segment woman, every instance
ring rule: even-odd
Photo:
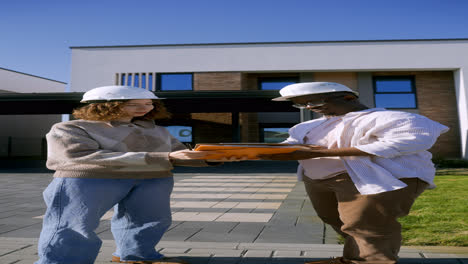
[[[155,250],[155,246],[171,224],[170,196],[174,182],[171,171],[174,165],[197,166],[208,166],[203,157],[212,152],[197,152],[186,150],[185,146],[169,134],[165,128],[155,125],[154,120],[169,117],[168,113],[159,99],[152,92],[139,88],[124,86],[108,86],[92,89],[84,94],[82,102],[88,104],[74,111],[73,115],[79,119],[55,124],[47,135],[48,149],[47,167],[55,171],[53,180],[43,193],[47,208],[38,247],[39,260],[35,264],[79,264],[94,263],[102,243],[94,231],[98,227],[100,219],[108,210],[114,207],[114,215],[111,221],[111,228],[116,244],[116,250],[112,257],[112,262],[129,263],[184,263],[183,261],[166,258]]]

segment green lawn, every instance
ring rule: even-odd
[[[416,201],[412,208],[410,215],[400,219],[403,229],[403,245],[420,245],[443,246],[468,246],[468,174],[467,170],[460,171],[440,170],[435,179],[436,188],[431,190],[426,190]]]

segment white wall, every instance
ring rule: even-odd
[[[0,68],[0,90],[22,93],[45,92],[65,92],[66,83],[61,82],[48,79],[23,73],[18,72],[11,70]]]
[[[456,41],[361,42],[321,43],[276,44],[204,45],[168,46],[135,47],[79,48],[72,48],[72,64],[71,91],[85,91],[97,86],[104,85],[115,82],[115,73],[128,72],[195,72],[240,71],[362,71],[385,70],[430,70],[445,69],[454,70],[464,66],[468,63],[468,41]]]
[[[240,71],[244,72],[273,71],[359,71],[388,71],[429,70],[451,70],[455,72],[458,105],[463,157],[468,159],[467,146],[468,117],[467,100],[468,83],[463,81],[468,78],[468,40],[426,40],[422,41],[381,41],[329,42],[250,44],[172,45],[132,47],[78,47],[72,48],[72,64],[71,91],[85,91],[98,86],[115,84],[115,73],[152,72],[221,72]]]

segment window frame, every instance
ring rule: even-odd
[[[266,81],[283,82],[290,82],[299,83],[299,77],[296,77],[292,76],[290,77],[258,77],[257,80],[257,88],[258,90],[267,91],[273,91],[275,90],[267,89],[262,89],[262,82]],[[279,88],[278,90],[280,90]]]
[[[179,72],[175,73],[156,73],[156,84],[155,91],[165,92],[169,92],[188,91],[194,91],[194,73],[192,72]],[[161,90],[162,86],[161,82],[162,80],[161,76],[164,75],[183,75],[181,74],[187,75],[191,75],[191,90]]]
[[[376,95],[381,94],[410,94],[414,95],[414,107],[386,107],[384,108],[393,109],[418,109],[418,101],[417,97],[415,81],[415,77],[410,75],[400,75],[398,76],[373,76],[373,81],[374,103],[376,107],[383,107],[381,106],[377,106],[377,104]],[[390,81],[393,80],[403,80],[407,81],[409,80],[411,84],[411,91],[407,92],[377,92],[377,82],[380,81]]]

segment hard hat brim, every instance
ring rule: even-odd
[[[168,98],[161,98],[157,97],[159,98],[149,98],[125,99],[119,99],[101,100],[81,100],[80,103],[94,103],[103,102],[120,101],[139,100],[146,99],[155,100],[159,100],[166,99]]]
[[[290,101],[291,98],[299,97],[309,95],[327,94],[330,93],[347,92],[349,91],[335,91],[337,92],[333,92],[317,93],[313,93],[298,95],[283,96],[274,98],[273,97],[272,101]],[[359,97],[359,93],[355,91],[351,91],[350,93],[352,93],[358,97]]]

